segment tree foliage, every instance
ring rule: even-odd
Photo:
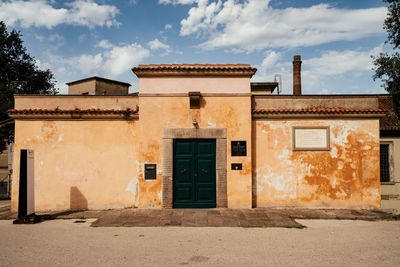
[[[398,51],[400,46],[400,0],[382,0],[389,4],[387,18],[385,19],[383,28],[388,32],[388,38],[386,42],[392,44],[394,50],[392,54],[385,53],[381,53],[378,57],[373,57],[374,61],[375,69],[374,80],[381,79],[384,83],[384,87],[387,92],[392,95],[395,111],[397,115],[400,115],[400,55]]]
[[[14,98],[14,94],[55,94],[58,92],[53,81],[53,73],[49,70],[39,70],[35,64],[35,60],[27,52],[23,44],[20,33],[14,30],[8,32],[5,23],[0,20],[0,152],[5,149],[7,144],[13,141],[14,133],[14,125],[7,115],[7,110],[13,108]]]

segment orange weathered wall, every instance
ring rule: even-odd
[[[371,120],[342,119],[334,120],[299,120],[253,120],[253,206],[259,207],[274,206],[302,206],[325,207],[354,207],[373,208],[380,207],[379,160],[379,120]],[[292,126],[330,126],[330,136],[331,146],[330,151],[292,151]]]
[[[194,128],[192,123],[194,117],[198,121],[200,128],[227,128],[227,176],[228,206],[232,208],[251,208],[251,96],[217,96],[203,97],[201,101],[201,109],[191,110],[189,105],[189,96],[180,96],[180,97],[158,96],[158,97],[139,97],[140,117],[137,121],[56,120],[40,121],[40,120],[16,120],[15,152],[21,149],[35,149],[35,194],[36,194],[36,210],[63,210],[69,208],[88,208],[88,209],[123,208],[123,207],[157,208],[162,206],[162,134],[164,128]],[[230,140],[246,140],[248,145],[247,157],[230,157]],[[114,98],[102,98],[102,101],[94,105],[95,108],[122,108],[131,106],[135,103],[133,98],[127,99],[127,103],[114,103]],[[143,169],[145,163],[157,163],[158,175],[156,180],[144,180]],[[12,206],[15,212],[18,200],[18,179],[13,180]],[[19,153],[15,153],[14,170],[14,177],[19,177]],[[230,171],[231,162],[243,163],[243,171]],[[86,108],[91,98],[83,97],[88,101],[63,108]],[[27,108],[24,97],[20,97],[16,105],[18,108]],[[61,103],[80,103],[69,97],[71,101],[63,102],[65,100],[61,97],[53,99],[56,100]],[[55,108],[57,101],[54,101],[53,104],[44,101],[46,108]],[[40,101],[30,105],[41,106]]]
[[[19,149],[33,149],[35,153],[34,167],[35,171],[35,210],[91,209],[137,207],[138,173],[140,172],[137,157],[139,143],[138,138],[138,121],[25,121],[15,120],[15,145],[13,182],[12,187],[12,210],[16,212],[18,200]]]
[[[139,92],[142,94],[169,94],[186,93],[190,91],[198,91],[202,93],[220,93],[251,93],[250,84],[250,79],[247,77],[214,77],[206,76],[204,77],[143,77],[139,79]]]
[[[200,109],[194,110],[190,110],[189,97],[185,96],[170,97],[166,96],[142,96],[139,98],[140,114],[140,150],[138,158],[141,166],[145,163],[157,163],[158,168],[161,169],[162,141],[163,128],[194,128],[192,122],[195,117],[200,128],[227,128],[227,177],[228,207],[233,208],[251,208],[251,133],[251,101],[250,96],[227,96],[203,97],[201,101],[201,105]],[[162,173],[158,174],[157,180],[153,181],[143,181],[143,172],[139,172],[139,207],[146,207],[161,206],[162,195]],[[230,140],[246,140],[248,145],[247,156],[230,158]],[[230,168],[232,162],[243,164],[243,171],[231,171]]]

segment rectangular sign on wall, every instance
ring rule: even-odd
[[[319,150],[321,151],[330,149],[330,141],[329,126],[311,126],[307,127],[295,126],[292,133],[293,137],[293,150],[303,151],[308,150]]]
[[[246,141],[231,141],[231,156],[246,156],[247,154],[247,152]]]
[[[145,164],[145,180],[155,180],[157,177],[157,169],[156,164]]]

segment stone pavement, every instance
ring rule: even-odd
[[[394,214],[388,211],[378,210],[346,209],[316,209],[294,208],[255,208],[253,209],[128,209],[73,211],[69,210],[64,211],[42,212],[37,213],[43,220],[64,219],[77,219],[78,222],[93,218],[97,220],[91,225],[95,227],[127,227],[170,226],[207,227],[273,227],[304,228],[295,219],[327,219],[350,220],[365,220],[369,221],[384,220],[396,220],[400,219],[399,215]],[[16,214],[10,212],[10,206],[9,205],[0,205],[0,219],[16,219]]]

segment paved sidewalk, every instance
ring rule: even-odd
[[[340,210],[304,209],[284,209],[262,208],[254,209],[176,209],[152,210],[130,209],[106,212],[96,221],[91,225],[96,227],[107,226],[177,226],[204,227],[273,227],[304,228],[294,219],[340,219],[363,220],[373,221],[378,220],[393,220],[397,218],[395,215],[377,210]]]
[[[43,220],[66,219],[77,219],[77,223],[86,219],[98,219],[91,225],[95,227],[140,227],[163,226],[212,227],[274,227],[303,228],[303,225],[299,224],[295,219],[326,219],[375,221],[380,220],[399,220],[400,216],[387,211],[379,210],[341,209],[315,209],[293,208],[256,208],[254,209],[134,209],[100,210],[76,211],[69,210],[57,212],[40,212],[36,213],[41,216]],[[0,219],[16,219],[16,214],[10,212],[10,206],[2,202],[0,206]]]

